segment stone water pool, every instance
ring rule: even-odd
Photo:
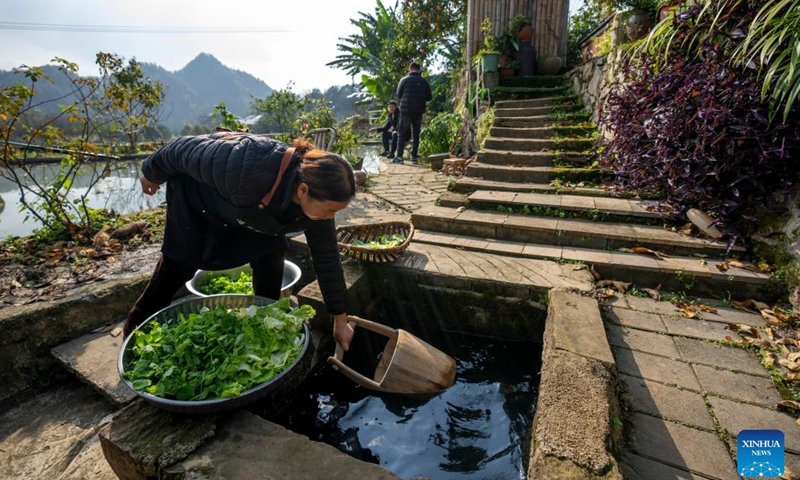
[[[382,465],[402,478],[424,476],[436,479],[517,479],[526,477],[531,424],[534,415],[541,361],[540,346],[529,342],[514,342],[460,334],[448,334],[446,343],[426,340],[457,359],[457,376],[455,385],[443,393],[428,399],[416,399],[374,392],[357,385],[329,367],[322,368],[302,386],[290,407],[276,421],[289,429],[333,446],[357,459]],[[373,373],[378,356],[354,353],[363,343],[362,336],[375,334],[367,333],[357,337],[350,352],[345,357],[347,364],[366,374],[365,365],[370,363]]]

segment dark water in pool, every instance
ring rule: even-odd
[[[358,459],[379,464],[405,479],[420,475],[437,480],[452,479],[520,479],[526,477],[531,423],[536,404],[541,358],[541,344],[515,342],[449,333],[445,343],[424,339],[455,358],[457,363],[456,384],[447,391],[432,398],[422,400],[376,393],[358,386],[341,374],[326,366],[316,373],[300,390],[291,407],[274,420],[292,430],[331,445]],[[350,351],[345,356],[345,363],[371,378],[384,343],[376,343],[373,332],[365,334],[358,330]],[[366,334],[372,347],[363,349]]]

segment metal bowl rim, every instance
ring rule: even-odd
[[[206,270],[198,269],[192,278],[185,283],[186,289],[191,293],[200,297],[207,297],[211,295],[199,291],[194,286],[197,279],[208,272],[223,272],[239,270],[245,268],[250,268],[249,264],[245,264],[240,266],[228,269],[214,270]],[[288,284],[281,287],[281,293],[288,291],[302,278],[302,272],[299,266],[288,260],[284,260],[284,271],[289,270],[294,276],[292,281]]]

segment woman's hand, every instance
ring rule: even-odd
[[[348,324],[347,317],[347,313],[332,316],[334,317],[334,322],[332,335],[334,340],[341,345],[345,351],[349,351],[349,346],[354,334],[354,329]]]
[[[149,195],[153,195],[160,189],[160,185],[149,180],[143,175],[140,177],[140,181],[142,188],[143,193]]]

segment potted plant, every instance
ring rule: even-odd
[[[515,33],[520,42],[527,42],[531,41],[533,34],[533,29],[531,21],[527,17],[520,13],[512,19],[511,26],[511,31]]]
[[[504,77],[508,77],[513,76],[516,70],[520,68],[520,64],[517,60],[511,59],[504,63],[499,65],[499,72],[500,76]]]
[[[512,28],[507,26],[503,30],[500,36],[498,37],[500,54],[499,59],[499,65],[502,65],[514,57],[515,52],[519,50],[519,43],[516,32],[512,30]]]
[[[500,52],[498,37],[493,34],[492,25],[488,17],[481,22],[481,31],[483,34],[483,47],[476,53],[476,59],[480,61],[483,72],[496,72],[498,67],[498,59]]]
[[[647,35],[654,25],[657,11],[660,4],[660,0],[610,0],[609,5],[621,13],[620,19],[625,22],[627,35],[630,41],[639,40]]]

